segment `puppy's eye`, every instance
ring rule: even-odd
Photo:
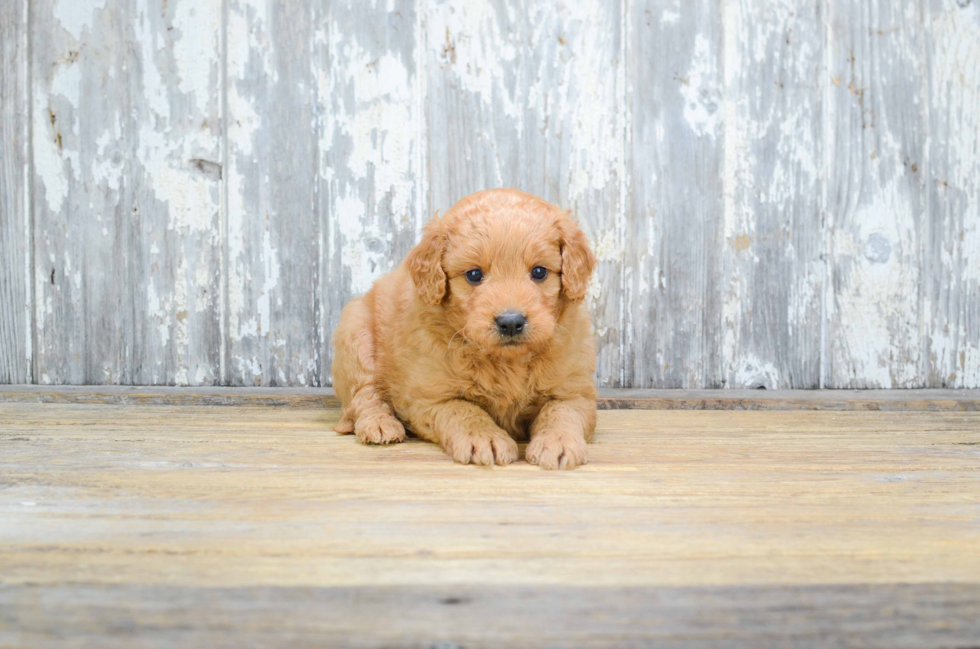
[[[483,271],[477,268],[466,272],[465,275],[466,278],[469,283],[475,285],[480,283],[483,278]]]
[[[531,271],[531,278],[537,281],[541,281],[546,278],[548,274],[548,270],[544,267],[540,266],[535,266]]]

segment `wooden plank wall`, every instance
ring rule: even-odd
[[[30,188],[29,171],[29,101],[28,86],[29,70],[28,0],[5,0],[0,6],[0,383],[27,383],[32,381],[31,296],[29,287],[31,274],[30,241],[32,234],[28,205]]]
[[[9,0],[0,7],[0,383],[329,386],[330,336],[343,305],[406,254],[427,218],[469,192],[493,186],[518,186],[574,210],[601,260],[590,296],[599,351],[597,381],[601,386],[677,388],[867,388],[980,387],[980,2],[968,0],[777,0],[692,3],[675,0],[622,0],[532,4],[511,0],[121,0]]]

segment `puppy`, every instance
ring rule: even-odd
[[[407,429],[422,438],[438,444],[459,463],[506,465],[518,459],[518,440],[529,439],[526,461],[548,469],[571,469],[587,462],[587,447],[596,423],[595,355],[589,316],[583,302],[596,261],[584,235],[568,215],[543,199],[512,189],[493,189],[472,194],[426,225],[422,239],[397,269],[376,281],[368,293],[344,306],[334,338],[333,382],[344,412],[335,430],[374,445],[403,442]]]

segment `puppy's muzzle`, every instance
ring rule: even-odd
[[[495,318],[497,329],[501,337],[506,340],[511,340],[522,336],[526,328],[527,321],[525,315],[515,311],[505,311]]]

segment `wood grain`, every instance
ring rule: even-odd
[[[32,2],[32,82],[33,206],[35,221],[36,350],[36,383],[135,383],[137,378],[134,356],[137,348],[134,251],[140,216],[133,179],[137,163],[129,148],[137,143],[129,108],[133,105],[130,83],[139,77],[128,55],[134,28],[133,4],[129,2],[107,9],[99,2],[79,2],[69,6],[52,0]]]
[[[316,77],[313,69],[314,27],[313,3],[266,0],[230,0],[227,12],[227,187],[227,243],[225,344],[227,348],[223,383],[233,385],[319,385],[321,339],[315,316],[319,313],[320,225],[317,213]]]
[[[423,70],[419,70],[421,8],[412,3],[367,3],[357,0],[318,3],[316,42],[318,119],[320,168],[317,180],[321,224],[320,259],[320,311],[317,315],[320,340],[320,374],[310,385],[329,385],[331,356],[330,339],[342,309],[349,300],[366,292],[376,279],[396,266],[416,243],[417,234],[429,217],[424,159]]]
[[[597,405],[599,410],[731,410],[908,411],[980,411],[980,390],[754,390],[740,389],[718,390],[600,389]],[[27,386],[0,387],[0,403],[31,403],[121,405],[217,406],[336,407],[340,405],[331,388],[183,388],[106,386],[97,388],[90,386]]]
[[[221,242],[217,235],[220,198],[220,99],[221,3],[133,1],[106,8],[97,2],[61,3],[41,2],[33,6],[33,122],[36,234],[37,383],[202,384],[218,382],[220,258]]]
[[[929,68],[929,172],[926,179],[930,213],[924,224],[924,255],[923,309],[929,365],[928,384],[932,386],[964,387],[980,385],[980,2],[944,2],[933,0],[928,3],[926,27]]]
[[[512,0],[415,0],[401,3],[246,0],[40,0],[3,3],[2,160],[0,164],[0,383],[329,386],[330,338],[342,306],[400,260],[427,219],[475,189],[518,186],[573,210],[601,259],[589,297],[595,324],[598,385],[623,388],[980,388],[980,149],[978,138],[980,7],[966,0],[681,3],[677,0],[529,3]]]
[[[571,210],[592,243],[600,263],[589,293],[597,350],[596,373],[601,386],[621,386],[625,380],[622,362],[625,352],[623,296],[625,240],[628,223],[623,204],[626,178],[624,130],[626,125],[624,43],[622,33],[623,3],[616,0],[605,2],[542,4],[528,5],[526,47],[518,52],[526,88],[523,111],[524,123],[519,139],[525,147],[528,164],[521,188]]]
[[[201,646],[215,647],[341,645],[349,647],[521,647],[566,646],[607,648],[611,646],[704,647],[767,647],[886,646],[896,648],[969,647],[980,632],[980,586],[955,584],[606,588],[527,586],[255,587],[203,589],[177,586],[68,586],[61,588],[0,585],[0,641],[14,646],[51,647],[131,647],[135,641],[144,647]]]
[[[821,92],[828,82],[823,68],[824,46],[823,4],[819,3],[751,2],[725,2],[725,69],[724,130],[725,197],[722,286],[724,293],[721,340],[724,362],[724,386],[736,388],[819,388],[823,321],[822,314],[824,282],[822,192],[824,180],[822,150],[823,123]]]
[[[875,631],[890,646],[953,646],[976,631],[980,586],[977,468],[980,414],[964,412],[601,412],[590,465],[569,473],[544,472],[523,462],[495,470],[456,465],[435,446],[415,440],[388,448],[367,447],[328,431],[339,411],[312,409],[0,404],[0,640],[5,644],[53,644],[68,634],[101,645],[209,638],[228,644],[280,630],[289,643],[308,644],[328,632],[369,645],[446,641],[499,644],[524,632],[556,643],[652,640],[785,644],[798,635],[802,643],[837,637],[847,646]],[[478,613],[495,624],[471,627]],[[425,635],[442,629],[449,637]]]
[[[831,4],[831,105],[834,125],[828,154],[831,160],[827,209],[832,218],[829,226],[832,304],[827,323],[828,357],[824,371],[829,374],[828,385],[850,388],[912,388],[926,385],[927,356],[923,346],[923,312],[921,300],[923,223],[927,217],[926,167],[926,61],[922,3],[896,3],[873,0],[840,0]]]
[[[477,2],[458,0],[426,0],[420,4],[424,7],[425,33],[424,68],[426,72],[427,106],[427,158],[429,166],[429,211],[446,210],[466,194],[492,187],[524,187],[528,173],[528,159],[521,139],[527,129],[525,109],[528,86],[526,59],[528,55],[529,35],[523,7],[515,0],[488,0]]]
[[[722,171],[724,132],[723,120],[722,21],[720,5],[662,0],[643,0],[629,3],[628,31],[627,104],[631,112],[627,159],[631,227],[625,252],[626,376],[631,377],[622,387],[708,388],[723,387],[721,346],[721,247],[724,209]]]
[[[32,329],[31,270],[32,228],[29,205],[29,140],[28,13],[26,0],[14,0],[0,4],[0,384],[32,382]]]
[[[223,115],[222,94],[223,17],[221,0],[138,0],[127,17],[132,23],[133,60],[123,63],[140,72],[128,88],[131,151],[135,154],[130,179],[134,202],[132,215],[121,215],[134,222],[131,233],[131,249],[122,251],[132,268],[133,331],[135,346],[132,384],[207,385],[220,384],[222,284],[221,270],[224,242],[221,236],[223,170]],[[108,322],[95,329],[107,339]],[[125,159],[130,154],[120,149],[111,155]]]

